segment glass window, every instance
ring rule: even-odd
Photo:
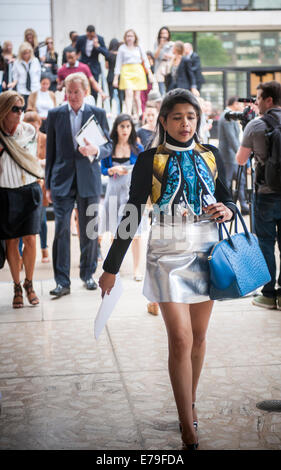
[[[209,0],[163,0],[163,11],[208,11],[209,9]]]
[[[281,0],[217,0],[217,11],[224,10],[277,10],[281,9]]]
[[[201,59],[201,63],[203,67],[212,66],[220,67],[229,66],[235,66],[246,67],[254,65],[276,65],[281,64],[281,32],[273,31],[255,32],[226,32],[196,33],[197,43],[197,51]]]

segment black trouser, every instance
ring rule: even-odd
[[[68,288],[70,284],[70,239],[71,235],[70,228],[71,215],[74,207],[75,201],[77,202],[80,237],[80,278],[84,281],[92,277],[95,272],[97,267],[98,247],[98,209],[99,197],[89,197],[83,198],[78,195],[77,191],[72,190],[69,196],[63,197],[53,196],[53,202],[55,218],[55,235],[53,243],[53,263],[54,275],[56,283]],[[92,209],[88,207],[93,204]]]

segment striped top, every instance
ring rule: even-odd
[[[18,166],[18,165],[2,147],[0,142],[0,188],[9,188],[11,189],[20,187],[34,182],[38,179],[35,176],[31,175],[27,172]],[[34,149],[35,131],[34,127],[30,124],[23,122],[21,122],[18,126],[13,136],[17,143],[27,150],[32,154],[34,154]]]

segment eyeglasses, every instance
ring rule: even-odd
[[[15,113],[21,112],[25,109],[24,108],[23,106],[13,106],[11,110],[14,114]]]
[[[48,45],[49,44],[53,44],[53,41],[48,41],[46,44]]]

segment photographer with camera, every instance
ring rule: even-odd
[[[251,121],[246,126],[241,145],[237,153],[236,158],[239,165],[245,165],[252,151],[256,164],[255,186],[254,219],[255,231],[257,235],[261,249],[266,260],[271,276],[271,281],[262,288],[261,295],[254,297],[252,304],[269,309],[281,309],[281,275],[279,270],[278,289],[275,288],[276,280],[275,244],[276,240],[280,251],[281,246],[281,180],[280,175],[281,153],[281,85],[276,80],[258,84],[256,102],[259,111],[260,117]]]
[[[223,158],[226,184],[229,189],[232,190],[233,181],[236,180],[238,172],[238,165],[235,157],[240,144],[240,126],[238,122],[236,122],[240,115],[242,110],[242,106],[237,97],[230,97],[227,103],[227,107],[221,115],[218,124],[219,151]],[[249,214],[249,208],[246,201],[245,194],[246,179],[245,172],[242,171],[238,189],[238,199],[240,203],[242,215],[246,215]]]

